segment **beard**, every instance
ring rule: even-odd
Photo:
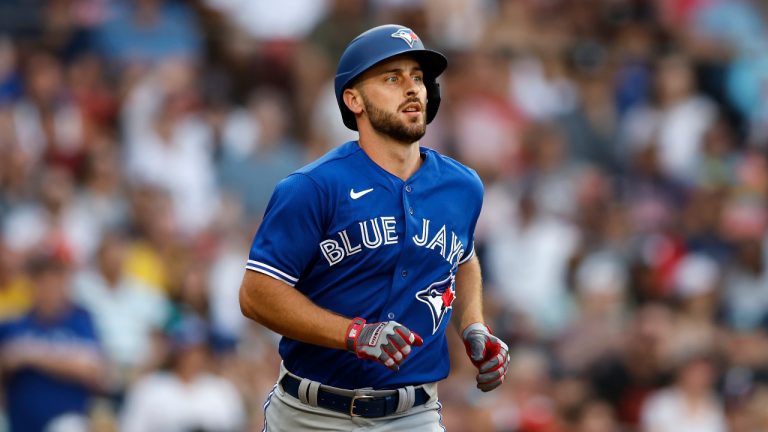
[[[410,144],[419,140],[425,135],[426,129],[426,112],[422,110],[422,116],[418,122],[408,123],[398,118],[395,113],[387,112],[373,105],[367,97],[361,92],[365,110],[368,115],[369,120],[374,130],[399,142]],[[410,100],[405,103],[418,102],[415,100]]]

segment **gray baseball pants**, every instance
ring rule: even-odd
[[[277,384],[269,395],[264,405],[265,417],[264,432],[399,432],[403,431],[422,432],[444,432],[445,430],[441,422],[441,406],[437,398],[437,383],[431,383],[423,386],[430,398],[424,405],[408,408],[401,412],[384,417],[374,418],[353,417],[349,415],[311,405],[309,401],[303,402],[284,392],[279,383],[286,373],[289,373],[281,363],[280,373]]]

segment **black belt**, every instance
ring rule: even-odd
[[[399,399],[399,393],[394,389],[394,394],[385,396],[374,396],[366,395],[344,396],[325,390],[320,386],[317,397],[317,406],[352,416],[358,416],[368,418],[375,418],[387,416],[395,413],[398,407]],[[300,399],[298,395],[301,380],[287,374],[281,379],[280,383],[285,392],[294,397]],[[414,390],[414,407],[425,404],[429,400],[429,396],[423,388],[419,387]]]

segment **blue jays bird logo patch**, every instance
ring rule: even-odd
[[[394,38],[399,38],[406,42],[409,46],[409,47],[413,48],[414,43],[419,40],[418,36],[410,29],[400,29],[390,36]]]
[[[433,330],[432,334],[436,333],[449,309],[452,309],[452,305],[455,299],[455,274],[453,270],[447,278],[432,284],[428,287],[416,293],[416,298],[427,305],[430,311],[433,323]]]

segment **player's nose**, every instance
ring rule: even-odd
[[[410,96],[414,96],[418,94],[420,86],[420,81],[415,80],[413,77],[406,77],[405,80],[406,85],[405,83],[406,88],[405,89],[406,95]]]

